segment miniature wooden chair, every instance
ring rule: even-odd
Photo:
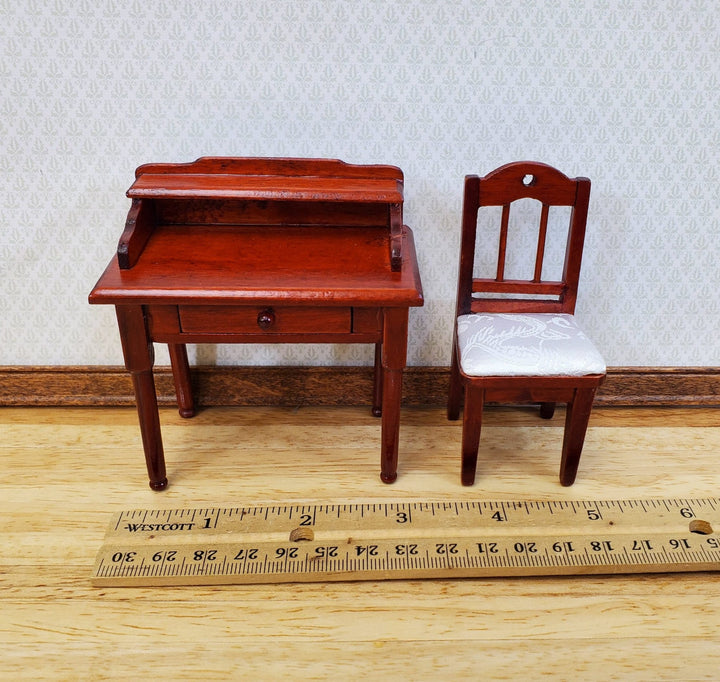
[[[448,419],[458,419],[464,392],[462,451],[462,483],[470,486],[474,483],[484,402],[541,403],[541,417],[552,418],[556,401],[567,405],[560,473],[561,485],[570,486],[575,480],[596,389],[604,381],[606,369],[603,358],[575,322],[574,315],[588,208],[590,181],[586,178],[571,179],[550,166],[534,162],[516,162],[501,167],[482,178],[472,175],[465,177],[460,263],[448,409]],[[533,267],[521,277],[506,276],[506,271],[518,265],[509,259],[509,244],[517,243],[517,239],[508,239],[509,233],[519,226],[515,209],[533,205],[539,209],[539,224]],[[477,277],[476,240],[480,207],[502,207],[499,230],[497,267],[493,277]],[[544,275],[549,268],[545,260],[550,210],[554,235],[555,212],[569,212],[569,224],[561,274],[553,280]],[[481,244],[491,243],[482,236]]]

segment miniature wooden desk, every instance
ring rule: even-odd
[[[150,485],[155,490],[165,489],[167,482],[153,373],[153,342],[168,343],[180,412],[185,418],[194,414],[186,343],[375,343],[374,415],[382,415],[381,454],[381,479],[389,484],[396,479],[402,372],[406,363],[408,309],[424,303],[411,229],[402,224],[403,174],[397,167],[349,165],[337,160],[206,158],[188,164],[147,164],[136,169],[136,181],[126,193],[133,201],[117,253],[88,297],[91,304],[115,304],[126,367],[132,376]]]

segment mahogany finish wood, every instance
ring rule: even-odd
[[[581,264],[591,182],[586,178],[571,179],[552,167],[534,162],[516,162],[499,168],[482,178],[472,175],[465,177],[461,246],[456,315],[485,312],[500,313],[574,313]],[[605,374],[581,376],[468,376],[460,369],[457,324],[454,332],[450,384],[447,408],[449,420],[459,419],[460,407],[464,395],[461,479],[464,485],[474,484],[484,402],[540,403],[540,416],[546,419],[552,418],[556,401],[567,403],[559,481],[566,487],[575,480],[595,393],[605,378]],[[525,198],[534,199],[542,203],[532,280],[505,279],[509,219],[512,203]],[[496,278],[474,277],[479,207],[502,206]],[[542,279],[549,210],[553,206],[570,206],[571,211],[565,257],[561,281],[546,281]]]
[[[132,377],[151,488],[162,490],[167,484],[153,372],[153,343],[168,343],[179,412],[184,418],[194,415],[195,407],[186,343],[372,343],[376,354],[372,413],[382,417],[381,479],[389,483],[396,479],[402,375],[406,362],[408,307],[423,305],[422,290],[411,229],[402,224],[403,174],[396,166],[357,166],[331,159],[274,159],[205,157],[188,164],[147,164],[137,169],[135,182],[128,191],[132,204],[116,255],[88,297],[91,304],[115,304],[127,370]]]

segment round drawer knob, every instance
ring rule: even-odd
[[[262,329],[265,330],[269,328],[274,325],[276,319],[274,310],[271,308],[264,309],[258,314],[257,321],[258,326]]]

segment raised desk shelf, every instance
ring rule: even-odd
[[[146,174],[140,176],[126,194],[131,198],[198,198],[285,201],[289,200],[341,202],[356,201],[364,203],[403,203],[402,182],[394,179],[299,177],[289,177],[273,175],[258,175],[244,176],[228,174],[187,174],[183,175],[163,174]]]
[[[338,160],[274,159],[233,159],[206,157],[189,164],[147,164],[137,169],[135,181],[126,194],[134,202],[118,251],[120,266],[125,269],[133,267],[154,225],[193,220],[201,224],[238,222],[242,224],[297,225],[337,224],[342,225],[377,225],[386,227],[389,237],[388,248],[392,270],[399,270],[402,257],[403,197],[403,173],[398,167],[350,165]]]

